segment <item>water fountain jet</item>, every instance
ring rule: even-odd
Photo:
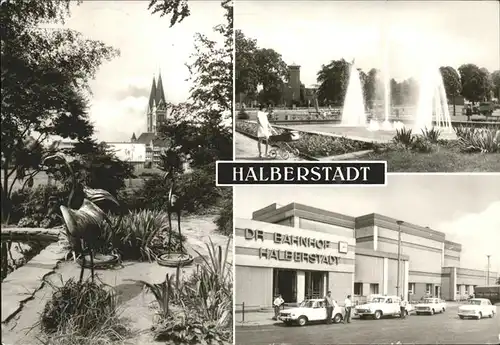
[[[347,90],[342,113],[341,125],[346,126],[366,126],[367,122],[367,119],[364,106],[364,101],[362,88],[359,71],[356,68],[353,60],[350,66],[350,72]]]

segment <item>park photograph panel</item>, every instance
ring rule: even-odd
[[[233,5],[231,1],[129,1],[1,0],[2,42],[1,127],[2,131],[1,203],[2,211],[1,235],[2,345],[28,345],[225,344],[233,344],[233,297],[232,188],[215,185],[216,160],[233,160]]]
[[[500,5],[498,1],[285,1],[241,1],[235,7],[235,159],[292,160],[380,160],[388,161],[388,172],[500,172],[500,26],[498,16]]]
[[[500,179],[498,174],[389,174],[387,187],[351,186],[347,188],[319,188],[312,186],[234,186],[235,300],[235,345],[272,344],[498,344],[500,296],[500,257],[498,249],[500,222]]]

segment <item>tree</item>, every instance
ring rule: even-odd
[[[318,93],[318,97],[322,104],[330,104],[343,105],[348,84],[350,65],[348,62],[343,59],[341,60],[333,60],[327,65],[323,65],[317,75],[317,80],[319,84]]]
[[[493,93],[495,98],[497,98],[497,100],[500,100],[500,70],[495,70],[491,75],[492,84],[493,88]]]
[[[266,48],[259,48],[256,41],[247,37],[239,30],[237,30],[235,48],[236,61],[235,70],[236,74],[235,79],[236,82],[235,89],[236,94],[244,93],[252,100],[257,94],[258,85],[262,85],[263,93],[259,92],[261,101],[265,103],[271,102],[278,103],[282,96],[283,83],[288,80],[288,66],[283,60],[281,54],[272,49]]]
[[[170,28],[176,24],[181,22],[190,15],[190,11],[187,0],[151,0],[148,7],[148,10],[151,10],[153,14],[159,13],[161,17],[168,15],[170,15]]]
[[[368,72],[364,86],[364,89],[365,101],[369,109],[373,108],[373,103],[375,99],[376,95],[377,75],[378,77],[379,72],[377,69],[373,68]]]
[[[472,64],[464,64],[458,68],[460,76],[462,88],[462,96],[473,103],[481,101],[488,97],[490,90],[490,86],[488,79],[488,75],[485,71],[480,69],[476,65]]]
[[[498,285],[500,285],[500,277],[498,277],[496,283]]]
[[[41,158],[44,154],[47,139],[53,134],[64,138],[81,139],[89,138],[93,133],[93,127],[89,121],[87,110],[90,80],[103,62],[116,56],[119,52],[101,42],[83,38],[80,33],[67,29],[41,28],[40,24],[49,22],[62,23],[70,12],[70,0],[50,0],[44,1],[27,0],[23,1],[3,1],[1,7],[2,32],[1,59],[2,139],[1,143],[3,180],[1,185],[3,218],[9,214],[9,203],[12,187],[17,180],[23,181],[39,171]],[[26,162],[26,151],[34,147],[38,148],[38,159]],[[30,136],[35,139],[27,145],[26,140]]]
[[[448,101],[453,103],[453,115],[456,116],[456,106],[455,97],[461,93],[461,88],[462,86],[458,72],[451,66],[447,66],[445,67],[441,67],[439,68],[443,81]]]

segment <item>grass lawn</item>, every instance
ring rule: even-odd
[[[362,160],[380,160],[387,161],[389,172],[500,172],[500,154],[496,153],[469,153],[461,153],[457,148],[441,147],[436,152],[428,153],[419,153],[408,151],[390,151],[379,153],[371,153],[358,159]]]

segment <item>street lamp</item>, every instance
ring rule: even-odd
[[[487,286],[491,285],[490,284],[490,256],[492,255],[487,255]]]
[[[400,274],[401,254],[401,226],[404,222],[399,220],[395,222],[398,224],[398,252],[397,271],[397,288],[396,286],[397,291],[397,295],[399,298],[400,294]]]

